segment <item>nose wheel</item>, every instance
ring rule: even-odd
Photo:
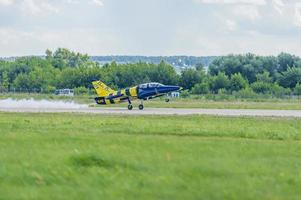
[[[128,110],[132,110],[133,109],[133,105],[131,104],[128,105]]]

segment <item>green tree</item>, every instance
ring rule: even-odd
[[[26,74],[24,74],[22,73],[18,75],[14,81],[13,84],[15,88],[21,90],[25,89],[29,89],[31,85],[30,82],[28,75]]]
[[[238,55],[231,55],[219,57],[212,62],[209,66],[209,72],[212,76],[216,75],[220,72],[224,72],[227,76],[232,77],[230,76],[236,73],[240,73],[250,83],[257,81],[263,81],[257,79],[256,75],[260,74],[265,75],[268,71],[271,80],[278,83],[280,78],[279,74],[282,74],[290,68],[297,67],[301,67],[301,59],[293,55],[285,53],[280,53],[277,57],[271,56],[257,56],[252,54]]]
[[[293,55],[286,53],[282,53],[278,55],[279,71],[280,72],[286,71],[289,67],[291,67],[295,66],[295,65],[298,60],[298,58]]]
[[[287,88],[293,88],[298,84],[296,83],[301,83],[301,68],[293,67],[289,67],[286,71],[281,74],[279,81],[280,85]]]
[[[226,73],[220,72],[219,72],[217,76],[212,76],[209,81],[210,90],[214,92],[215,93],[216,93],[221,89],[227,89],[229,86],[230,82],[228,78],[225,74]]]
[[[258,74],[256,74],[256,77],[257,81],[262,82],[271,83],[272,81],[272,77],[270,77],[270,73],[266,71],[265,72]]]
[[[178,84],[178,80],[179,78],[176,72],[173,67],[162,60],[161,61],[158,65],[154,65],[150,71],[150,79],[151,81],[160,82],[164,84]],[[146,67],[146,73],[149,69],[149,67]]]
[[[202,80],[202,73],[194,69],[188,68],[190,69],[186,69],[181,72],[181,76],[180,81],[181,86],[185,89],[189,89],[189,90],[196,84],[201,82]]]
[[[243,77],[240,73],[238,73],[233,75],[232,74],[230,81],[230,87],[231,91],[238,91],[242,89],[247,88],[245,87],[249,84],[248,83]]]
[[[183,90],[181,93],[181,97],[186,98],[187,98],[191,95],[190,94],[188,90]]]
[[[276,83],[272,83],[271,85],[270,83],[270,93],[274,96],[278,98],[282,98],[287,95],[291,95],[291,91],[292,92],[290,88],[284,88]]]
[[[202,82],[204,83],[199,83],[195,84],[191,91],[192,91],[193,94],[208,94],[209,92],[209,84],[206,82]]]
[[[53,55],[51,54],[53,54],[51,50],[47,49],[45,53],[46,55],[46,59],[49,60],[53,58]]]
[[[64,48],[58,48],[53,54],[53,63],[54,67],[62,69],[66,67],[78,67],[88,63],[89,59],[89,55],[85,54],[76,53]]]
[[[9,79],[8,74],[5,70],[2,74],[2,81],[1,86],[2,84],[3,89],[7,91],[9,88]]]
[[[198,71],[204,71],[205,69],[205,65],[204,67],[203,63],[198,63],[195,65],[195,69]]]
[[[301,96],[301,84],[299,83],[298,83],[295,88],[294,90],[294,94],[298,96]]]
[[[257,82],[252,83],[251,86],[252,90],[257,93],[261,93],[264,94],[268,93],[271,89],[271,84],[269,83],[257,81]]]

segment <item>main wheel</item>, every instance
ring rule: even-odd
[[[129,104],[128,106],[128,110],[132,110],[133,108],[132,104]]]
[[[171,100],[167,98],[166,100],[165,98],[165,102],[169,102]]]
[[[143,110],[144,108],[143,104],[140,104],[139,106],[139,110]]]

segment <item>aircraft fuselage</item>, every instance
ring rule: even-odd
[[[179,86],[165,85],[158,83],[149,83],[141,84],[137,86],[126,88],[121,90],[115,91],[106,86],[105,84],[100,81],[92,82],[96,90],[100,94],[108,94],[104,96],[100,95],[95,98],[96,103],[101,105],[114,104],[124,102],[129,102],[129,110],[131,105],[131,100],[136,99],[140,99],[142,103],[143,100],[147,100],[163,96],[171,92],[180,90],[181,88]],[[143,105],[142,104],[138,107],[143,109]]]

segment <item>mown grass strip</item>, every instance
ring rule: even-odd
[[[71,131],[73,135],[85,133],[86,135],[98,133],[114,134],[118,133],[136,135],[164,135],[187,136],[205,136],[245,138],[260,139],[287,140],[301,140],[301,119],[293,118],[267,118],[261,117],[257,118],[253,117],[228,117],[206,116],[131,116],[76,114],[26,114],[0,113],[0,129],[2,134],[17,133],[41,133],[47,134],[55,132],[68,135]]]

